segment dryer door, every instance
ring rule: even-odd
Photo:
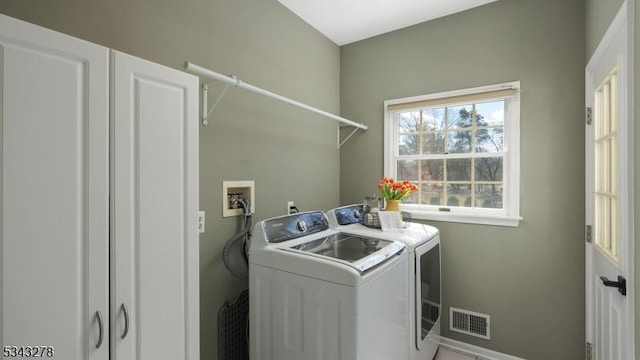
[[[438,236],[430,241],[420,246],[415,249],[416,275],[416,345],[419,350],[422,347],[423,343],[430,331],[435,331],[439,334],[439,329],[433,326],[439,326],[440,306],[441,306],[440,261],[440,242]]]

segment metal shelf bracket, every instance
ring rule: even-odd
[[[202,108],[202,125],[207,126],[212,115],[215,109],[219,104],[226,94],[232,84],[226,84],[225,86],[216,99],[210,109],[208,107],[208,99],[209,85],[213,82],[207,82],[202,85],[202,96],[201,100]],[[237,80],[235,76],[231,76],[232,78]]]
[[[337,146],[339,150],[359,129],[360,131],[360,128],[356,127],[346,136],[344,140],[340,141],[340,128],[348,126],[349,125],[341,125],[338,127],[337,134]]]

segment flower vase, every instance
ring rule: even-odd
[[[397,200],[387,199],[386,202],[386,206],[384,210],[387,211],[395,211],[399,212],[400,210],[400,205],[399,207],[400,201],[401,200]]]

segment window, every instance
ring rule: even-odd
[[[595,139],[594,143],[595,151],[595,190],[594,194],[595,204],[595,222],[594,226],[596,246],[618,264],[618,218],[617,214],[618,204],[618,158],[617,154],[618,144],[617,136],[618,120],[618,95],[616,90],[618,86],[618,72],[616,66],[606,77],[596,90],[594,107],[595,119]]]
[[[385,175],[402,180],[407,179],[418,184],[420,190],[403,201],[402,210],[412,212],[412,218],[509,226],[517,226],[519,219],[519,108],[520,82],[502,84],[394,100],[385,101]]]

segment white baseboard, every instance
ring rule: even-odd
[[[484,348],[448,338],[440,336],[436,338],[434,335],[434,340],[438,342],[442,345],[449,348],[467,353],[476,356],[480,357],[487,360],[525,360],[525,359],[501,353],[490,350]]]

